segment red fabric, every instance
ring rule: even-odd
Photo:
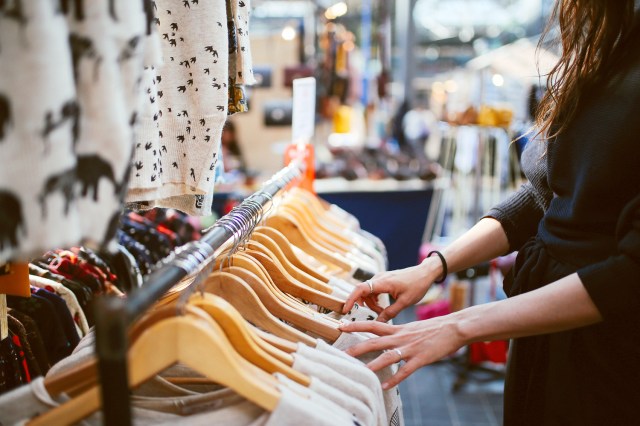
[[[424,320],[440,316],[443,316],[451,313],[450,308],[449,301],[445,300],[435,301],[435,302],[420,306],[416,308],[416,316],[418,320]]]
[[[176,245],[177,247],[177,242],[178,238],[177,234],[170,229],[165,226],[161,224],[158,224],[156,230],[157,228],[157,231],[166,236],[170,239],[175,248]]]
[[[503,340],[498,341],[484,342],[478,342],[470,344],[470,350],[471,362],[475,364],[487,361],[504,364],[507,360],[508,342]]]
[[[31,377],[28,366],[24,350],[21,342],[18,336],[13,334],[12,339],[15,345],[20,349],[19,354],[22,367],[24,371],[25,379],[26,383],[30,383],[31,381]]]
[[[49,268],[51,272],[64,276],[65,278],[78,280],[85,284],[89,285],[94,292],[100,292],[104,290],[102,281],[92,274],[82,270],[79,266],[74,264],[68,259],[62,259],[52,264]]]

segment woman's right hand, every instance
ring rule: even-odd
[[[370,281],[374,290],[371,293],[371,286],[366,282],[359,284],[349,297],[345,303],[343,313],[347,313],[356,302],[367,306],[378,314],[377,321],[386,322],[394,318],[405,308],[416,303],[422,299],[434,281],[438,279],[442,272],[440,260],[435,256],[427,259],[419,265],[377,274]],[[378,294],[390,294],[396,301],[384,310],[378,303]]]

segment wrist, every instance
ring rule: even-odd
[[[426,257],[421,263],[421,266],[424,272],[425,277],[428,282],[432,283],[442,277],[443,273],[443,266],[442,262],[438,256]]]
[[[483,336],[487,331],[482,329],[484,327],[482,319],[483,318],[482,311],[488,306],[484,305],[477,305],[456,312],[452,314],[456,328],[457,335],[463,345],[467,345],[478,341],[483,340]]]

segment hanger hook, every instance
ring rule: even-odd
[[[245,200],[237,209],[235,213],[235,217],[242,223],[242,234],[241,236],[242,244],[245,245],[253,230],[257,211],[254,204],[252,200]]]
[[[225,260],[220,261],[220,272],[223,268],[226,259],[227,264],[231,267],[232,261],[231,257],[237,244],[237,237],[238,231],[235,224],[231,220],[228,214],[219,219],[216,223],[216,226],[219,226],[230,232],[232,234],[233,242],[232,248],[229,251]]]
[[[185,314],[185,307],[190,296],[199,288],[203,278],[203,271],[207,270],[207,266],[214,254],[214,250],[210,245],[203,241],[192,241],[184,246],[180,251],[176,252],[174,264],[180,267],[186,271],[188,275],[194,275],[194,278],[190,285],[183,291],[178,300],[176,307],[176,315],[180,316]]]
[[[263,226],[266,225],[266,219],[272,211],[274,207],[274,196],[266,191],[261,191],[260,195],[264,196],[267,200],[264,205],[261,220]],[[264,207],[266,207],[266,212],[264,211]]]
[[[256,199],[259,194],[254,194],[246,200],[247,206],[250,210],[252,219],[250,231],[246,238],[249,239],[255,229],[262,220],[263,216],[263,207],[261,203]]]

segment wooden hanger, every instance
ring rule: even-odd
[[[223,318],[219,320],[214,317],[215,311],[208,311],[204,309],[195,302],[193,306],[200,307],[197,311],[214,318],[223,328],[228,335],[232,333],[234,338],[230,337],[231,342],[239,348],[242,344],[247,345],[241,340],[234,340],[235,338],[242,339],[249,338],[255,340],[255,344],[259,345],[262,349],[286,364],[293,365],[293,360],[288,355],[270,346],[260,339],[257,339],[255,333],[251,330],[248,335],[244,332],[240,332],[231,324],[229,324],[229,318]],[[177,299],[154,311],[155,313],[161,310],[166,310],[165,319],[175,315],[179,312],[184,311],[190,313],[189,309],[192,305],[186,305],[179,308],[179,300]],[[133,330],[129,335],[135,337],[137,332],[139,333],[152,324],[144,318],[136,323]],[[251,327],[231,306],[229,315],[233,315],[233,320],[239,323],[236,327]],[[153,315],[153,320],[156,321],[159,315]],[[211,294],[206,295],[217,297]]]
[[[290,354],[282,353],[279,349],[266,347],[259,337],[255,335],[241,315],[226,301],[222,298],[209,293],[196,293],[189,298],[189,304],[197,307],[208,313],[224,331],[234,349],[242,356],[254,365],[271,374],[280,373],[301,384],[308,387],[312,381],[309,377],[291,368],[293,364],[293,358]],[[273,353],[279,351],[278,356]]]
[[[338,339],[341,333],[336,326],[328,322],[320,314],[309,311],[304,311],[293,307],[285,303],[274,295],[273,291],[266,286],[264,282],[255,275],[244,269],[238,266],[234,266],[233,274],[239,277],[252,288],[265,307],[276,317],[286,321],[301,329],[311,332],[329,341],[333,342]],[[229,268],[223,268],[224,271]]]
[[[304,214],[297,210],[290,204],[278,206],[278,212],[285,212],[295,218],[297,222],[303,229],[310,239],[330,251],[343,254],[347,251],[342,243],[336,241],[325,233],[325,231],[321,228],[316,226],[312,221],[311,217]]]
[[[288,240],[295,245],[313,256],[321,262],[336,266],[346,273],[352,271],[352,265],[346,262],[327,249],[319,245],[309,238],[295,218],[283,211],[278,212],[269,216],[265,221],[267,225],[276,229],[286,235]]]
[[[256,334],[261,337],[264,341],[269,343],[273,346],[283,351],[283,352],[291,354],[297,351],[298,347],[298,344],[262,330],[256,326],[252,326]],[[315,347],[316,344],[315,341],[310,346]]]
[[[224,266],[231,265],[238,266],[250,271],[259,277],[259,281],[265,286],[268,291],[272,292],[274,296],[285,304],[296,310],[304,311],[310,314],[314,312],[311,309],[301,303],[297,300],[283,292],[276,286],[266,270],[257,260],[243,252],[238,252],[223,259],[220,258],[216,259],[215,267],[219,268],[221,264]]]
[[[288,273],[297,280],[311,287],[329,294],[334,290],[324,282],[318,279],[295,266],[286,256],[280,247],[269,237],[260,233],[253,233],[250,242],[250,247],[263,252],[271,257],[276,261],[281,264]],[[259,245],[251,245],[252,242],[259,243]]]
[[[328,295],[324,293],[310,295],[307,291],[313,291],[306,288],[302,289],[297,288],[297,294],[303,294],[303,296],[297,296],[285,291],[291,283],[286,281],[288,278],[280,274],[280,269],[274,265],[270,266],[271,272],[266,269],[261,262],[269,263],[270,259],[266,256],[258,258],[262,253],[246,249],[237,253],[232,256],[233,262],[243,262],[237,266],[245,267],[249,264],[255,264],[263,273],[267,278],[268,288],[280,299],[292,308],[298,311],[303,312],[319,321],[325,322],[337,327],[340,323],[336,320],[322,315],[318,316],[318,312],[307,304],[303,304],[302,300],[311,303],[317,303],[304,298],[309,296],[314,300],[320,300],[331,304],[334,308],[345,302],[334,297],[327,298]]]
[[[306,205],[318,216],[333,224],[338,228],[344,228],[345,226],[344,220],[338,217],[330,211],[330,204],[316,195],[306,190],[299,187],[293,187],[288,191],[292,196],[292,198],[305,201]],[[348,229],[352,229],[350,226]]]
[[[293,215],[297,217],[299,221],[304,228],[306,233],[312,236],[313,240],[327,248],[338,253],[348,261],[352,260],[357,264],[367,264],[371,263],[371,267],[375,270],[375,263],[369,256],[361,252],[358,245],[343,235],[352,231],[343,227],[342,229],[332,229],[332,225],[326,225],[319,216],[313,213],[303,201],[300,197],[287,197],[285,203],[279,207],[285,209]]]
[[[223,298],[233,305],[244,318],[259,327],[290,342],[300,342],[315,347],[315,340],[281,321],[267,310],[253,289],[244,281],[244,277],[255,281],[259,278],[252,273],[237,266],[224,268],[224,272],[216,271],[209,275],[202,284],[202,290],[215,294]],[[297,349],[294,343],[284,349],[291,353]],[[280,342],[280,349],[287,343]]]
[[[313,215],[302,212],[296,207],[295,203],[289,202],[278,205],[278,209],[272,215],[279,215],[285,213],[295,219],[296,224],[302,229],[309,239],[320,245],[330,251],[334,251],[341,252],[344,244],[341,242],[336,242],[334,239],[327,235],[323,228],[316,225],[313,221]]]
[[[277,407],[281,395],[277,380],[272,376],[248,362],[237,353],[219,326],[213,321],[207,322],[202,319],[189,316],[182,316],[163,320],[153,325],[140,335],[129,351],[129,382],[132,389],[175,363],[181,363],[202,374],[209,379],[229,388],[264,409],[271,412]],[[100,408],[99,388],[96,386],[62,405],[28,422],[28,426],[41,426],[53,424],[74,424]]]
[[[265,254],[256,250],[249,249],[244,252],[259,261],[272,278],[277,287],[284,292],[307,301],[336,312],[342,312],[344,305],[344,301],[336,298],[328,294],[304,285],[291,276],[281,265]],[[248,245],[250,247],[256,243],[249,242]]]
[[[274,228],[270,227],[260,226],[254,230],[253,236],[263,235],[271,239],[275,243],[294,266],[313,277],[325,283],[329,283],[330,277],[310,267],[304,262],[302,262],[296,254],[290,242],[281,232]]]
[[[96,359],[91,359],[84,362],[72,369],[68,369],[58,374],[45,377],[44,382],[45,387],[50,395],[55,396],[63,393],[74,395],[96,383],[98,374]],[[130,343],[136,341],[139,336],[143,331],[161,320],[175,316],[177,311],[175,306],[162,306],[149,312],[133,324],[128,333]],[[184,313],[197,316],[204,319],[208,316],[200,310],[192,309],[186,305]]]
[[[303,199],[296,197],[287,197],[285,202],[281,206],[285,206],[300,217],[306,218],[311,228],[318,233],[323,235],[326,239],[342,247],[348,248],[352,246],[352,242],[340,233],[344,228],[335,226],[334,224],[328,223],[321,216],[314,213],[304,201]]]

